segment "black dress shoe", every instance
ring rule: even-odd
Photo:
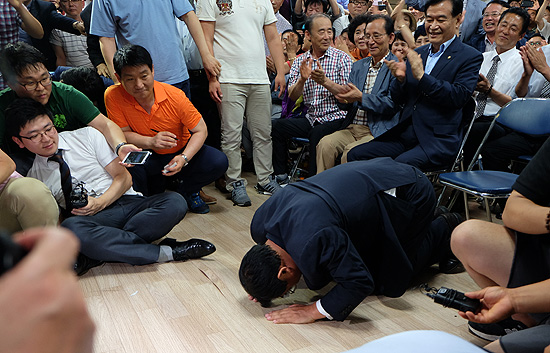
[[[99,266],[103,264],[105,262],[93,259],[92,259],[86,256],[81,253],[79,253],[77,257],[76,261],[74,265],[74,271],[76,272],[77,276],[81,276],[88,272],[91,268]]]
[[[199,239],[191,239],[187,241],[179,242],[174,239],[170,238],[166,238],[158,244],[163,245],[170,246],[172,249],[173,259],[176,261],[184,261],[190,259],[194,259],[203,257],[211,254],[216,251],[215,246],[211,243],[207,241]]]
[[[445,214],[450,212],[447,207],[443,206],[439,206],[435,208],[433,220],[434,219],[435,219],[440,216],[440,215]]]

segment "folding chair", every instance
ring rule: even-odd
[[[302,162],[306,156],[309,146],[309,139],[300,137],[292,137],[292,141],[299,145],[303,146],[302,147],[296,159],[293,163],[289,175],[291,182],[298,180],[297,172],[302,171],[307,173],[308,172],[299,168],[299,167]]]
[[[488,220],[492,222],[488,199],[493,198],[507,198],[512,191],[512,187],[518,175],[510,173],[497,171],[481,170],[471,171],[479,156],[481,151],[495,124],[497,122],[515,131],[532,135],[543,135],[550,134],[550,99],[532,98],[534,99],[516,99],[508,103],[499,110],[478,148],[471,162],[466,171],[458,172],[444,173],[439,176],[440,183],[463,192],[464,197],[466,218],[469,219],[469,213],[466,194],[472,194],[484,198],[485,206]]]

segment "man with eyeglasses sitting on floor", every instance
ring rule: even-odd
[[[102,133],[110,146],[122,160],[128,152],[139,149],[131,144],[127,144],[122,130],[113,122],[102,114],[86,96],[72,87],[58,82],[52,82],[50,75],[46,67],[46,60],[43,54],[35,48],[23,42],[19,42],[15,44],[9,44],[0,52],[0,70],[8,84],[9,88],[0,92],[0,146],[7,147],[7,139],[5,139],[5,120],[4,111],[8,105],[17,98],[30,98],[44,105],[52,112],[54,125],[59,130],[73,130],[87,126],[93,127]],[[30,156],[15,156],[9,153],[17,151],[12,144],[11,148],[4,149],[16,162],[18,172],[25,175],[32,161]]]

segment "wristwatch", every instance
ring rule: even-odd
[[[181,155],[185,161],[185,164],[182,166],[184,167],[188,165],[189,163],[189,161],[186,155],[182,153]]]

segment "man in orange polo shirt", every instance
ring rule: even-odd
[[[109,118],[120,126],[128,141],[143,149],[151,150],[152,154],[147,162],[129,169],[133,177],[134,189],[147,196],[165,191],[168,178],[174,176],[177,183],[176,191],[184,196],[191,211],[197,213],[207,213],[210,209],[199,196],[200,189],[218,178],[225,173],[228,165],[227,159],[223,153],[204,144],[207,134],[207,128],[203,118],[181,90],[170,85],[155,81],[152,58],[146,49],[136,44],[118,49],[114,57],[114,69],[120,84],[109,87],[105,94],[105,102]]]

